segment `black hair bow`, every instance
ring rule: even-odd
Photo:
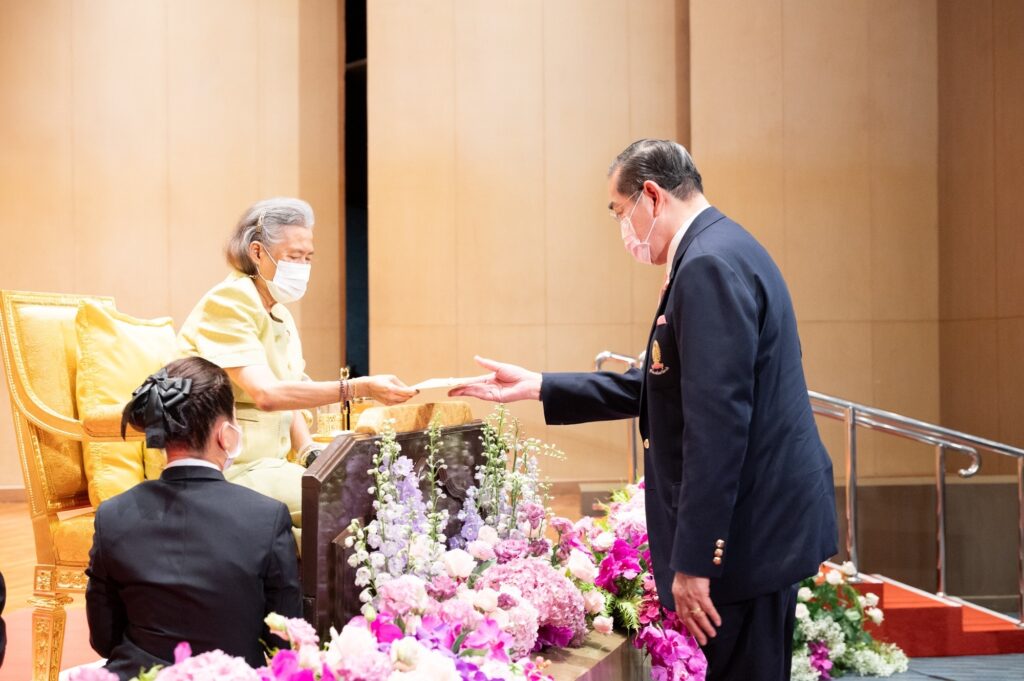
[[[130,401],[122,416],[121,435],[125,437],[127,423],[130,414],[134,423],[143,423],[148,448],[160,449],[165,447],[171,433],[180,434],[186,432],[186,425],[176,413],[191,391],[192,379],[168,376],[166,369],[162,369],[147,378],[133,393]]]

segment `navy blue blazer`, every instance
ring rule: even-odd
[[[160,479],[142,483],[100,504],[95,517],[95,532],[87,575],[86,605],[92,648],[109,659],[105,668],[126,680],[155,664],[171,665],[176,644],[188,640],[195,654],[216,649],[245,658],[253,667],[265,664],[261,640],[272,643],[262,619],[272,610],[289,617],[302,616],[296,549],[290,516],[285,504],[226,480],[220,471],[200,466],[184,466],[165,469]]]
[[[638,416],[644,448],[647,520],[654,572],[662,605],[674,610],[671,586],[675,571],[710,578],[712,600],[724,603],[744,600],[783,589],[816,572],[821,562],[837,552],[837,535],[832,464],[818,434],[807,394],[794,309],[782,275],[768,253],[747,231],[712,207],[700,212],[679,244],[648,342],[645,366],[628,372],[544,373],[541,392],[547,424],[567,424]]]

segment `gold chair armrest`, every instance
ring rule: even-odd
[[[120,430],[122,414],[122,407],[110,405],[82,417],[82,427],[89,439],[95,441],[122,441]],[[138,441],[144,439],[144,434],[129,426],[125,432],[125,441]]]

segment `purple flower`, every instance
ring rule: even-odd
[[[568,646],[571,642],[574,636],[573,630],[568,627],[562,627],[547,625],[539,627],[538,633],[538,637],[534,647],[534,652],[538,652],[545,647],[551,646],[563,648]]]
[[[551,547],[550,541],[544,538],[531,540],[528,546],[528,555],[535,557],[542,557],[547,556],[550,551]]]

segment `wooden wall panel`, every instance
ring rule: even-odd
[[[171,315],[179,325],[202,293],[228,273],[222,249],[239,214],[251,202],[267,196],[301,194],[307,190],[320,219],[318,249],[326,246],[325,258],[319,256],[309,299],[294,307],[305,335],[307,359],[313,367],[338,367],[341,337],[338,232],[338,24],[336,0],[301,3],[307,18],[307,42],[300,46],[300,4],[295,0],[157,1],[153,2],[61,0],[0,3],[0,199],[6,207],[4,238],[9,247],[0,251],[1,288],[114,295],[122,311],[140,317]],[[0,486],[22,486],[10,417],[0,418]],[[311,150],[299,144],[300,137],[331,145]],[[302,105],[319,106],[320,116],[299,116]],[[316,36],[309,36],[309,15],[319,11]],[[305,100],[299,97],[301,76],[306,78]],[[8,410],[4,389],[0,409]],[[320,57],[301,60],[320,50]]]
[[[676,1],[658,0],[638,8],[615,0],[558,2],[376,2],[369,4],[370,287],[372,371],[398,373],[404,380],[478,372],[474,353],[516,362],[541,370],[589,370],[598,351],[609,349],[638,353],[646,338],[664,271],[635,265],[623,249],[617,227],[607,218],[606,169],[616,154],[637,136],[673,137],[676,124]],[[628,475],[626,423],[546,428],[539,404],[517,404],[512,408],[530,435],[549,439],[567,451],[567,460],[545,462],[544,471],[555,480],[622,480]],[[491,412],[491,404],[473,403],[477,416]]]
[[[1024,182],[1024,139],[1021,135],[1021,121],[1024,114],[1024,8],[1017,2],[989,0],[969,4],[940,0],[938,13],[940,158],[940,272],[942,419],[949,426],[1024,448],[1024,431],[1021,427],[1020,381],[1024,373],[1024,279],[1019,268],[1024,241],[1021,217],[1024,204],[1020,188]],[[983,471],[988,474],[1014,473],[1014,461],[993,456],[986,458]]]
[[[710,199],[759,238],[782,268],[794,300],[803,344],[805,372],[811,389],[933,420],[938,419],[938,296],[936,24],[934,0],[895,3],[792,0],[718,2],[691,0],[692,145]],[[929,461],[898,440],[861,436],[860,473],[866,477],[930,473]],[[837,424],[822,422],[820,430],[842,476],[844,434]]]

